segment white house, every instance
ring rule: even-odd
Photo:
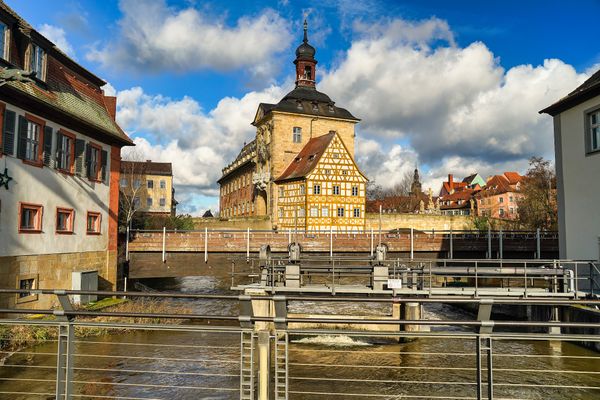
[[[540,112],[553,116],[554,122],[555,152],[559,210],[560,258],[595,260],[600,259],[600,72],[599,70],[579,87],[565,97]]]
[[[101,88],[105,82],[69,58],[6,5],[0,1],[0,286],[4,288],[31,289],[71,289],[73,272],[95,271],[100,279],[100,288],[109,289],[114,288],[117,272],[117,227],[120,153],[121,147],[133,143],[115,122],[116,98],[105,96]],[[15,296],[0,296],[0,304],[4,307],[51,307],[51,296],[40,297],[22,294]]]

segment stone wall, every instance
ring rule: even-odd
[[[21,279],[35,279],[34,287],[38,289],[72,289],[72,271],[98,271],[99,277],[98,290],[114,290],[116,281],[117,255],[116,251],[105,251],[19,256],[12,256],[0,257],[0,281],[3,288],[17,288]],[[26,308],[43,309],[58,307],[57,297],[53,295],[34,295],[21,298],[14,294],[0,295],[0,308]]]
[[[217,218],[193,218],[195,228],[200,230],[205,228],[212,229],[239,230],[244,230],[249,228],[252,230],[271,230],[272,226],[270,218],[266,216],[259,216],[255,217],[251,217],[229,218],[225,219]]]
[[[402,214],[382,214],[382,230],[386,231],[401,228],[413,228],[417,230],[458,230],[469,229],[470,217],[466,216],[426,215],[428,214]],[[366,213],[366,229],[370,230],[372,227],[375,231],[379,229],[379,213]]]

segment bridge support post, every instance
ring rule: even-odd
[[[536,257],[537,259],[541,259],[541,245],[540,228],[537,228],[536,233]]]
[[[400,318],[404,320],[415,320],[413,321],[421,320],[422,316],[421,310],[421,304],[418,302],[408,302],[402,304]],[[423,326],[416,324],[405,324],[401,327],[401,331],[408,332],[418,332],[429,331],[429,326]]]
[[[551,316],[550,321],[553,322],[558,322],[560,321],[559,314],[559,307],[554,305],[551,309]],[[559,326],[549,326],[548,328],[548,332],[549,334],[553,334],[560,335],[561,333],[561,327]]]
[[[270,378],[269,374],[270,368],[270,334],[268,330],[260,330],[258,333],[258,351],[259,375],[258,396],[258,400],[269,400],[269,388]]]
[[[488,244],[487,259],[491,259],[492,257],[492,241],[491,232],[491,228],[488,224],[488,235],[487,233]]]

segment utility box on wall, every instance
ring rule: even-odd
[[[72,272],[72,290],[79,290],[98,291],[98,271],[94,270],[92,271],[88,271]],[[73,295],[73,302],[76,304],[86,304],[93,301],[97,301],[97,295]]]

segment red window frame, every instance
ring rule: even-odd
[[[18,229],[19,233],[42,233],[43,211],[43,206],[39,204],[20,202],[19,212],[18,219]],[[34,226],[33,228],[26,228],[22,227],[22,216],[24,209],[35,209],[37,213],[35,217]]]
[[[101,213],[97,212],[88,211],[87,213],[86,220],[86,234],[89,235],[100,235],[101,233],[101,217],[102,217]],[[94,230],[90,232],[88,222],[90,217],[94,217],[96,218]]]
[[[42,168],[43,166],[43,160],[44,140],[44,136],[46,121],[30,114],[26,113],[24,117],[29,122],[39,125],[39,130],[40,128],[39,134],[38,149],[37,160],[35,161],[23,159],[23,163],[31,165]]]
[[[74,175],[75,161],[75,147],[76,135],[63,129],[60,129],[59,132],[61,135],[69,137],[71,139],[71,143],[69,151],[70,155],[69,160],[70,158],[70,164],[67,169],[61,168],[57,168],[61,172],[70,175]],[[62,143],[59,144],[62,146]]]
[[[56,209],[56,217],[55,221],[56,223],[55,230],[56,234],[74,234],[74,210],[70,208],[58,207]],[[59,222],[58,218],[60,213],[68,214],[67,220],[68,228],[67,230],[59,230]]]
[[[102,161],[102,147],[99,145],[95,143],[91,142],[89,142],[90,148],[91,146],[90,152],[97,149],[98,153],[96,165],[96,169],[92,177],[88,172],[88,176],[89,180],[96,182],[100,182],[101,181],[100,176]]]

